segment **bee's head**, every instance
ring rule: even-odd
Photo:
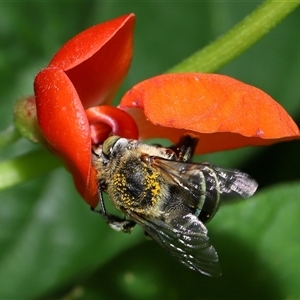
[[[95,161],[100,160],[103,164],[107,164],[111,159],[115,157],[117,153],[122,153],[128,145],[129,141],[128,139],[119,137],[120,136],[111,136],[105,140],[103,144],[104,145],[93,147],[92,151],[93,155],[93,161]]]

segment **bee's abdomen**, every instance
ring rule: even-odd
[[[202,171],[199,172],[201,178],[199,188],[200,186],[199,195],[199,201],[196,212],[197,212],[197,217],[204,223],[208,222],[214,215],[219,208],[220,200],[220,183],[218,175],[212,167],[208,164],[202,164]]]

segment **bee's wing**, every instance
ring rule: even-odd
[[[218,260],[218,254],[212,245],[210,245],[206,227],[205,227],[201,221],[191,214],[180,216],[172,220],[170,225],[161,220],[154,220],[146,219],[132,212],[129,213],[131,218],[139,224],[147,233],[173,256],[189,268],[205,275],[216,277],[220,276],[221,272]]]
[[[259,184],[247,174],[239,171],[239,170],[220,168],[213,165],[213,169],[216,173],[219,183],[219,190],[222,195],[234,196],[238,195],[244,198],[248,198],[253,195],[256,191]]]
[[[246,198],[252,196],[256,190],[258,185],[248,174],[236,170],[220,168],[206,163],[187,163],[163,159],[156,156],[153,160],[153,165],[160,170],[163,174],[171,179],[175,183],[181,187],[183,192],[188,196],[186,199],[191,206],[197,206],[199,202],[199,198],[203,195],[207,199],[218,199],[221,197],[227,196],[231,197],[237,195]]]

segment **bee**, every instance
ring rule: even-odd
[[[113,229],[129,233],[137,223],[144,231],[184,265],[193,270],[209,276],[217,277],[221,275],[218,256],[217,252],[210,243],[205,225],[215,214],[221,202],[225,197],[237,195],[246,198],[252,196],[256,191],[258,184],[248,175],[237,170],[223,169],[206,162],[194,164],[191,160],[198,142],[197,138],[190,135],[185,135],[173,147],[164,147],[145,144],[138,141],[114,136],[109,137],[102,145],[93,148],[93,164],[97,171],[99,205],[95,210],[99,212]],[[106,212],[102,192],[107,193],[114,206],[125,215],[124,219]]]

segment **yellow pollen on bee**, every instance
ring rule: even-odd
[[[134,197],[133,199],[131,195],[130,197],[126,191],[127,182],[126,177],[125,175],[120,173],[115,173],[112,179],[113,185],[114,185],[116,190],[120,195],[121,200],[123,204],[132,205],[134,202]]]
[[[156,172],[149,172],[145,171],[147,172],[143,172],[145,178],[141,178],[143,189],[143,193],[135,195],[140,199],[145,199],[151,195],[151,205],[155,205],[158,201],[161,189],[160,184],[158,179],[160,175]],[[111,181],[114,187],[114,191],[118,196],[123,205],[125,204],[128,206],[135,205],[137,200],[132,193],[128,194],[127,186],[128,182],[126,174],[120,173],[114,173]]]
[[[118,173],[114,174],[114,175],[112,179],[112,181],[115,186],[119,191],[123,191],[126,186],[126,178],[123,174]]]
[[[160,185],[157,179],[158,178],[158,174],[157,173],[153,173],[149,175],[145,178],[146,180],[146,188],[147,190],[151,190],[151,193],[153,197],[153,202],[155,203],[157,199],[156,199],[159,194],[160,194]]]
[[[124,185],[126,183],[126,179],[124,175],[119,173],[116,173],[115,175],[114,173],[113,180],[116,184],[119,184]]]

